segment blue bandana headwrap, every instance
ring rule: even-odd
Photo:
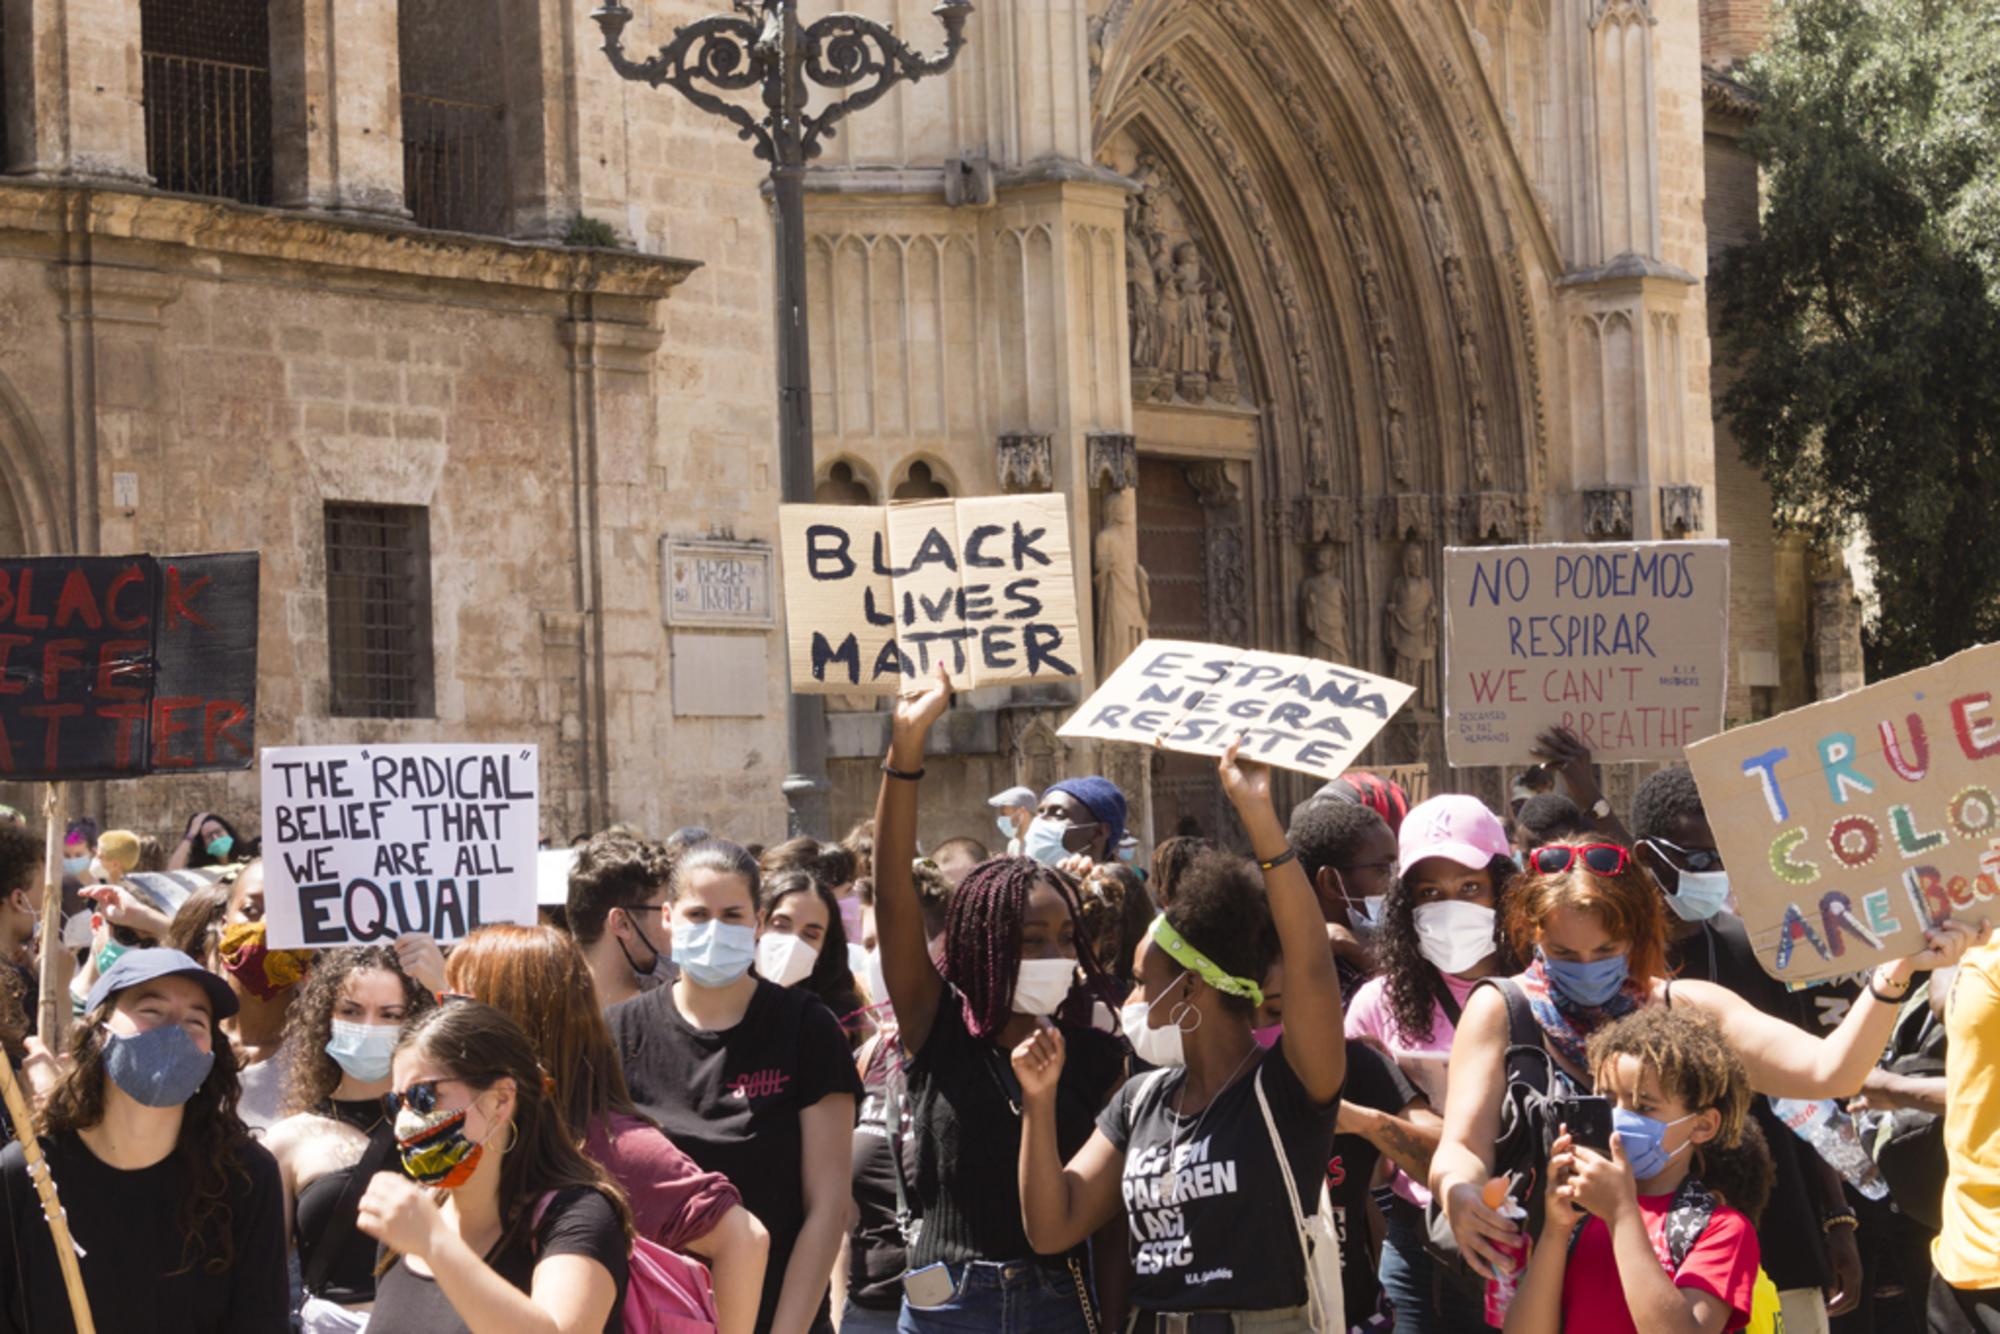
[[[1106,857],[1114,857],[1125,835],[1127,804],[1125,796],[1115,784],[1098,775],[1062,780],[1052,785],[1048,792],[1063,792],[1075,798],[1086,807],[1106,831]]]

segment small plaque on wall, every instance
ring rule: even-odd
[[[766,543],[677,539],[669,537],[662,540],[664,614],[667,625],[742,628],[769,628],[774,625],[773,548]]]

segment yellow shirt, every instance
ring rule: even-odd
[[[1948,1158],[1948,1176],[1942,1203],[1943,1227],[1934,1245],[1935,1270],[1952,1286],[1963,1289],[2000,1288],[2000,940],[1969,952],[1958,967],[1946,1014],[1948,1087],[1944,1137]]]

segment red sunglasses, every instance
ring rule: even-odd
[[[1538,873],[1551,875],[1566,872],[1580,859],[1588,871],[1600,876],[1613,877],[1623,873],[1630,861],[1629,849],[1605,842],[1580,845],[1549,845],[1538,848],[1530,855],[1530,863]]]

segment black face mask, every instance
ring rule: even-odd
[[[634,961],[622,938],[617,941],[622,954],[629,967],[642,986],[658,980],[659,965],[665,956],[652,942],[637,918],[628,912],[627,919],[652,954],[652,959],[644,968]]]

